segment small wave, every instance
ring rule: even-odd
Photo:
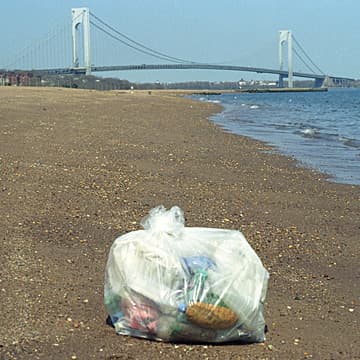
[[[216,104],[220,103],[220,100],[208,100],[209,103],[215,103]]]
[[[275,129],[280,130],[287,130],[291,127],[287,124],[275,124],[273,125]]]
[[[355,148],[360,148],[360,140],[356,139],[354,139],[343,137],[339,137],[339,139],[344,145]]]
[[[300,132],[303,136],[308,137],[314,138],[312,137],[314,137],[319,133],[315,130],[317,129],[311,128],[305,128],[307,129],[300,130]]]
[[[252,105],[251,104],[250,109],[257,109],[260,107],[257,105]]]

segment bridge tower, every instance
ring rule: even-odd
[[[86,76],[91,74],[91,68],[90,45],[90,15],[89,8],[84,7],[82,8],[72,8],[72,37],[73,55],[73,59],[72,63],[74,68],[79,68],[79,58],[78,53],[79,49],[78,42],[78,29],[81,24],[83,27],[83,37],[84,59],[86,72]]]
[[[290,30],[283,30],[279,31],[279,62],[280,70],[283,70],[283,46],[286,41],[287,43],[288,53],[287,57],[288,63],[288,86],[289,88],[293,88],[293,74],[292,53],[292,34]],[[283,87],[283,83],[284,75],[279,75],[279,87]]]

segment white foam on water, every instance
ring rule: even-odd
[[[317,131],[315,129],[311,128],[307,128],[299,131],[306,136],[310,137],[314,137],[316,135]]]

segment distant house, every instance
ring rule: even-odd
[[[31,73],[27,73],[8,71],[0,71],[0,86],[29,86],[31,83],[32,74]]]

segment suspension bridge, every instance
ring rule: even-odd
[[[314,87],[333,85],[350,86],[354,79],[342,77],[327,75],[317,66],[289,29],[279,31],[278,53],[279,69],[270,68],[221,64],[213,64],[182,59],[157,50],[138,42],[109,24],[85,8],[72,8],[71,13],[71,27],[67,24],[49,33],[45,39],[25,49],[5,67],[0,66],[0,77],[10,71],[20,73],[27,72],[37,76],[81,74],[88,75],[98,72],[159,70],[185,70],[189,69],[248,72],[263,74],[273,74],[278,76],[278,87],[284,87],[286,78],[288,87],[293,88],[293,77],[305,78],[314,80]],[[91,57],[99,43],[95,44],[90,33],[93,30],[112,40],[123,52],[124,46],[132,51],[161,61],[161,63],[152,64],[140,63],[142,64],[96,65],[100,60]],[[307,72],[293,71],[293,55],[307,68]],[[287,56],[282,52],[287,45]],[[65,39],[72,39],[70,46]],[[67,58],[61,60],[60,53]],[[287,62],[287,69],[284,68],[284,62]],[[71,29],[71,36],[67,33]],[[42,65],[46,62],[46,66]]]

